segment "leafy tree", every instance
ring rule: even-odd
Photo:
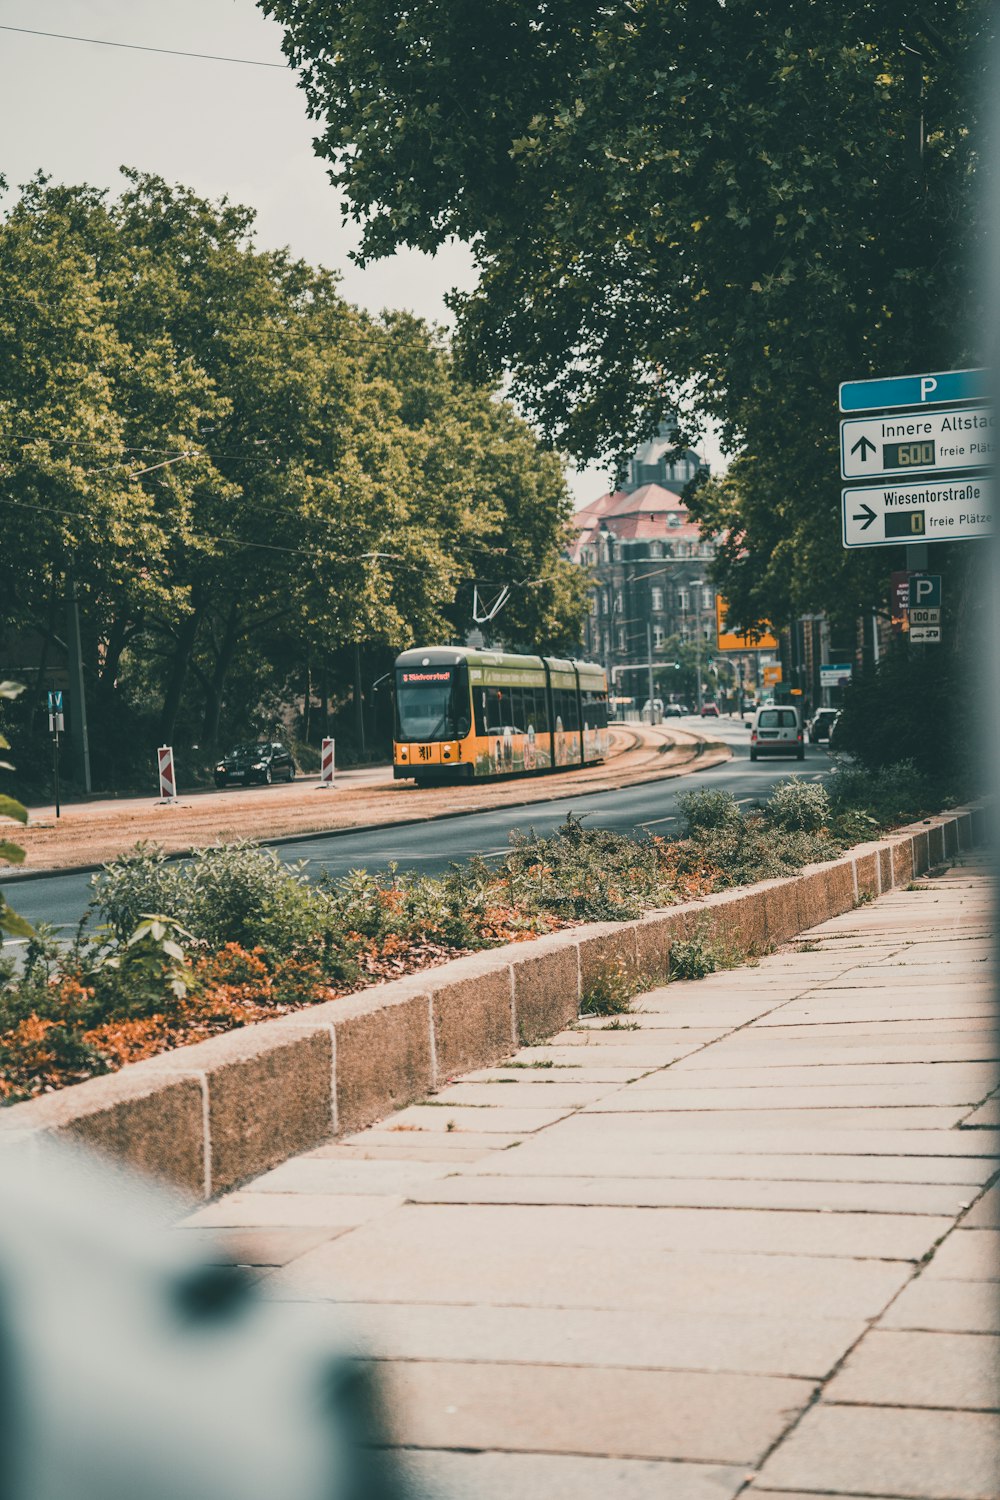
[[[343,703],[357,682],[383,674],[396,651],[419,640],[463,638],[470,623],[471,580],[493,574],[534,580],[516,599],[504,623],[510,632],[551,648],[577,639],[581,589],[558,556],[568,500],[558,461],[493,389],[461,375],[441,334],[402,313],[372,320],[342,300],[334,274],[253,244],[253,212],[225,200],[215,203],[147,174],[127,170],[122,195],[32,181],[0,225],[0,256],[8,293],[0,317],[0,453],[5,548],[0,553],[0,626],[39,633],[46,643],[31,698],[39,714],[50,646],[59,650],[62,605],[72,581],[78,585],[96,779],[121,784],[147,764],[153,740],[209,747],[224,734],[256,733],[289,719],[299,695],[309,704],[316,681],[325,705]],[[27,763],[45,764],[40,727]]]
[[[513,395],[551,438],[580,458],[621,455],[674,405],[718,422],[725,448],[742,455],[728,483],[691,498],[704,524],[734,531],[718,570],[737,624],[784,620],[801,607],[847,614],[882,594],[884,559],[842,552],[839,539],[836,388],[840,379],[955,365],[981,358],[968,292],[980,233],[974,166],[991,12],[986,0],[847,0],[834,6],[811,1],[630,0],[619,5],[571,0],[386,4],[373,0],[258,0],[286,29],[285,51],[301,75],[310,113],[320,123],[316,146],[363,232],[362,260],[408,245],[433,253],[454,235],[471,243],[480,271],[476,291],[455,298],[467,367],[480,377],[511,371]]]

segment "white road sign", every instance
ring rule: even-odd
[[[841,474],[843,478],[876,478],[880,475],[979,468],[992,464],[995,457],[995,416],[990,407],[913,412],[841,422]]]
[[[842,490],[842,537],[845,548],[897,545],[913,542],[929,542],[963,540],[989,536],[993,533],[993,483],[988,476],[974,476],[969,478],[934,480],[913,484],[889,484],[873,487],[859,487]]]

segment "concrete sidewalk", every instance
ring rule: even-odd
[[[632,1017],[583,1021],[545,1045],[522,1049],[512,1063],[470,1075],[362,1134],[309,1152],[192,1216],[179,1232],[211,1231],[261,1270],[292,1318],[356,1331],[381,1360],[406,1464],[428,1495],[487,1500],[725,1500],[729,1497],[879,1496],[923,1500],[993,1500],[1000,1492],[1000,1185],[1000,1117],[990,958],[990,893],[983,865],[966,861],[823,925],[758,964],[643,995]]]

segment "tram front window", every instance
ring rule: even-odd
[[[467,674],[461,668],[456,672],[449,668],[426,668],[422,669],[402,669],[397,672],[396,695],[397,739],[401,741],[433,741],[454,739],[468,733],[468,708],[462,705],[462,688],[466,701],[468,697]]]

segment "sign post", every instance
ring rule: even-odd
[[[320,789],[334,788],[335,764],[335,740],[331,738],[323,738],[321,742],[321,756]]]
[[[63,706],[63,690],[49,690],[48,695],[48,709],[49,731],[52,736],[53,752],[53,774],[55,813],[57,819],[61,816],[60,795],[60,763],[59,759],[60,745],[59,735],[65,730]]]
[[[172,747],[162,746],[157,751],[160,799],[162,803],[176,804],[177,800],[174,759]]]

